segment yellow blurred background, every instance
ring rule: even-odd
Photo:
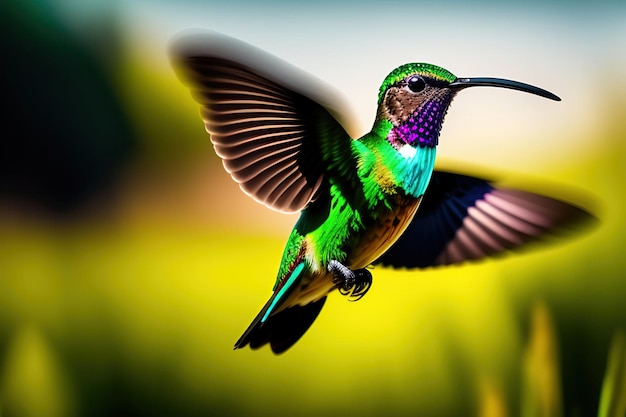
[[[0,417],[257,415],[340,416],[493,416],[596,416],[609,385],[618,387],[612,397],[626,396],[626,382],[612,384],[607,375],[625,375],[622,334],[626,327],[626,257],[626,163],[625,81],[626,7],[621,2],[512,4],[486,1],[469,6],[459,3],[323,1],[301,6],[286,2],[112,1],[26,0],[2,5],[4,133],[0,150]],[[354,121],[348,128],[356,136],[366,132],[374,118],[377,89],[388,71],[408,61],[425,61],[444,66],[459,76],[499,76],[538,85],[563,97],[561,104],[510,91],[491,89],[463,92],[452,106],[441,136],[440,166],[501,178],[506,183],[557,197],[584,206],[599,218],[598,226],[558,244],[478,264],[416,272],[374,269],[374,286],[364,299],[352,304],[334,293],[311,330],[287,353],[275,357],[269,349],[232,351],[232,346],[271,293],[283,246],[297,217],[274,213],[245,196],[220,166],[190,94],[173,73],[166,54],[169,40],[180,30],[197,27],[216,30],[261,47],[324,80],[343,93]]]

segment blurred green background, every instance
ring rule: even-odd
[[[626,245],[626,79],[626,6],[621,2],[441,2],[314,2],[309,5],[283,2],[21,0],[0,3],[4,132],[0,141],[0,417],[261,415],[596,416],[604,400],[606,415],[623,415],[625,391],[626,265],[623,249]],[[600,220],[597,227],[559,244],[479,264],[416,272],[375,269],[373,289],[357,304],[333,294],[315,325],[294,348],[277,358],[268,349],[233,351],[231,347],[269,296],[284,243],[296,217],[274,213],[243,195],[220,166],[188,90],[176,78],[167,60],[168,41],[179,31],[198,27],[216,30],[252,43],[314,74],[343,93],[354,118],[349,130],[356,136],[366,132],[374,118],[377,89],[388,71],[405,62],[424,61],[444,66],[459,76],[498,76],[545,87],[564,98],[560,104],[509,91],[478,89],[460,94],[446,119],[439,152],[441,167],[464,167],[474,174],[495,176],[511,184],[565,199],[590,209]],[[617,405],[614,414],[606,411],[608,397]]]

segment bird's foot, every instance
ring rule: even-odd
[[[371,286],[372,282],[372,274],[366,269],[358,269],[353,271],[341,263],[335,260],[331,260],[328,265],[328,270],[334,274],[334,282],[338,290],[342,295],[347,296],[349,301],[357,301],[365,295]]]

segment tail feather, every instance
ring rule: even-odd
[[[318,316],[326,300],[326,296],[318,300],[310,303],[304,306],[297,305],[283,310],[276,314],[269,316],[265,321],[261,321],[265,314],[266,308],[263,308],[240,338],[235,344],[234,349],[242,348],[249,344],[252,349],[257,349],[264,345],[269,343],[273,352],[277,354],[284,352],[296,343],[308,329]]]

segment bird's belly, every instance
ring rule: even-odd
[[[379,257],[398,239],[408,226],[413,218],[419,205],[421,198],[398,197],[394,204],[394,208],[390,210],[384,210],[377,216],[376,221],[358,236],[356,245],[347,254],[344,264],[353,270],[365,268]],[[299,286],[289,296],[277,311],[296,305],[304,305],[322,298],[335,288],[334,275],[325,268],[308,270],[302,278]]]
[[[392,210],[385,210],[378,216],[374,224],[366,229],[348,257],[346,264],[353,270],[363,268],[369,265],[389,249],[393,243],[397,240],[406,229],[415,215],[422,197],[418,198],[398,198]]]
[[[304,281],[286,300],[284,304],[279,310],[296,305],[301,305],[303,306],[322,298],[335,289],[334,277],[332,273],[327,271],[312,272]]]

